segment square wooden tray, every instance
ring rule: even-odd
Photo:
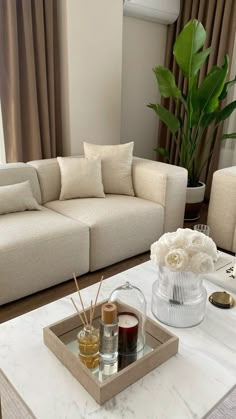
[[[75,314],[51,325],[43,329],[44,342],[54,354],[69,370],[72,374],[84,387],[97,402],[101,405],[129,386],[149,372],[167,360],[178,352],[178,345],[179,341],[177,337],[149,318],[146,319],[145,326],[147,344],[152,349],[142,357],[118,372],[101,382],[86,366],[82,364],[77,354],[72,351],[63,341],[65,334],[77,335],[79,329],[82,325],[78,315]],[[95,315],[95,322],[99,321],[102,305],[105,301],[96,306]],[[121,304],[118,309],[124,311],[127,306]],[[89,310],[86,312],[89,314]]]

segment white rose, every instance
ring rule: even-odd
[[[151,249],[150,258],[155,265],[164,265],[165,256],[167,251],[166,247],[162,245],[158,240],[157,242],[155,242],[151,245]]]
[[[205,253],[201,252],[200,252],[193,255],[190,260],[190,269],[192,272],[201,273],[206,273],[213,272],[214,270],[214,265],[212,257]]]
[[[177,232],[167,233],[162,236],[159,240],[159,242],[169,250],[170,249],[179,248],[183,248],[186,246],[187,242],[187,238],[184,233],[183,234],[184,229],[178,229]]]
[[[188,265],[189,258],[187,253],[184,249],[180,248],[176,248],[178,249],[172,249],[166,254],[165,259],[165,264],[170,270],[175,271],[184,271]]]
[[[187,252],[188,251],[194,253],[201,251],[205,246],[205,244],[207,236],[202,233],[196,231],[192,231],[192,234],[188,236]]]
[[[192,229],[186,228],[178,228],[177,230],[177,234],[184,234],[184,236],[191,235],[192,235],[193,231]]]
[[[213,260],[217,260],[217,249],[215,244],[212,239],[202,233],[194,231],[192,231],[192,234],[188,236],[188,243],[186,247],[186,250],[191,254],[202,252],[207,254],[213,258]]]
[[[217,252],[217,248],[215,243],[210,237],[206,237],[207,239],[205,243],[205,247],[202,251],[206,253],[213,258],[213,261],[217,261],[218,256]]]

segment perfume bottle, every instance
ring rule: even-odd
[[[102,363],[110,363],[114,362],[117,358],[118,354],[118,327],[117,308],[114,303],[104,303],[101,310],[100,331],[100,355]]]
[[[99,330],[93,327],[94,326],[85,325],[80,331],[77,336],[79,351],[79,357],[82,363],[88,368],[92,370],[96,369],[99,365]]]

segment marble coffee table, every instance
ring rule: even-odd
[[[218,309],[207,302],[207,309],[205,319],[200,325],[187,329],[165,327],[179,337],[179,353],[100,407],[45,345],[43,341],[43,328],[48,325],[74,313],[69,296],[2,324],[0,328],[0,367],[38,419],[77,419],[81,418],[100,419],[174,419],[201,418],[236,384],[236,308],[225,310]],[[148,316],[152,318],[151,308],[152,285],[156,278],[156,268],[149,261],[134,268],[105,280],[101,289],[100,302],[108,297],[112,290],[127,280],[142,289],[146,296],[148,305]],[[84,301],[89,306],[91,298],[95,296],[98,283],[82,291]],[[221,288],[208,281],[204,281],[208,295]]]

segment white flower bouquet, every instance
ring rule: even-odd
[[[215,244],[212,239],[202,233],[189,229],[179,229],[175,232],[164,234],[160,239],[151,245],[151,259],[154,264],[158,266],[164,266],[172,271],[179,272],[209,273],[214,271],[214,263],[217,259],[217,249]]]

